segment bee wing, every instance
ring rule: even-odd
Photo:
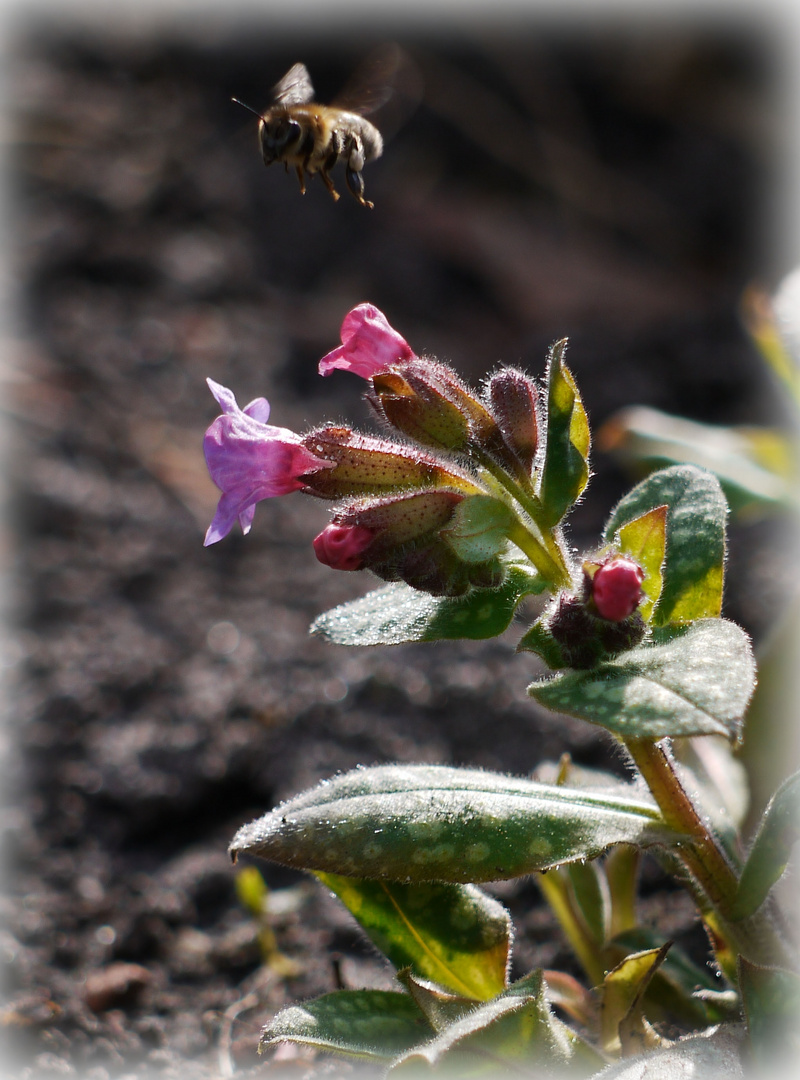
[[[372,114],[383,107],[394,97],[400,95],[418,98],[419,90],[419,70],[405,51],[396,43],[388,43],[373,50],[351,76],[341,93],[331,102],[333,106],[365,116]]]
[[[271,92],[271,104],[293,105],[306,104],[314,98],[314,89],[307,69],[303,63],[298,62],[292,66],[273,88]]]

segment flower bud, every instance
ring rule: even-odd
[[[493,375],[486,386],[486,399],[502,433],[503,439],[507,447],[522,464],[529,475],[532,469],[538,445],[538,422],[537,407],[538,391],[534,380],[521,371],[511,368],[504,368]]]
[[[620,621],[614,622],[594,615],[584,599],[575,596],[563,595],[558,598],[551,613],[543,619],[543,630],[560,648],[561,665],[578,669],[587,669],[618,653],[634,647],[643,639],[646,629],[644,621],[637,612]],[[548,657],[548,662],[554,667],[553,657]]]
[[[464,495],[459,492],[439,489],[371,500],[354,501],[336,514],[333,524],[349,528],[361,528],[372,533],[372,539],[360,552],[362,566],[387,581],[404,581],[413,587],[437,595],[457,596],[464,593],[473,585],[480,587],[495,587],[502,583],[505,572],[497,559],[489,559],[482,563],[465,562],[442,537],[442,531],[451,521],[455,512],[464,500]]]
[[[641,567],[631,559],[623,556],[614,556],[599,564],[592,573],[592,563],[584,564],[584,572],[590,581],[591,599],[598,615],[602,618],[611,622],[621,622],[633,614],[641,601],[643,595],[641,587],[645,576]]]
[[[341,327],[341,346],[328,353],[319,361],[319,375],[328,376],[336,369],[349,371],[368,379],[376,372],[392,364],[415,358],[414,352],[402,336],[393,329],[383,313],[371,304],[362,303],[350,311],[345,317]]]
[[[360,526],[371,530],[374,536],[368,551],[369,559],[379,558],[394,550],[436,534],[449,522],[457,505],[463,500],[464,496],[458,492],[447,490],[430,490],[380,498],[355,501],[336,513],[333,523],[350,526]]]
[[[450,547],[434,536],[406,550],[402,550],[380,563],[370,567],[378,576],[388,581],[402,580],[414,588],[436,596],[461,596],[471,588],[496,588],[503,584],[505,569],[497,559],[481,564],[468,564],[460,561]]]
[[[323,564],[339,570],[352,571],[360,569],[363,564],[362,554],[372,541],[374,534],[372,530],[359,526],[348,526],[331,523],[313,540],[313,546],[317,559]]]
[[[486,409],[451,369],[438,361],[415,358],[372,376],[372,389],[366,396],[376,410],[389,424],[421,444],[456,452],[466,450],[471,442],[482,441],[497,429],[497,425]]]
[[[303,439],[304,447],[317,458],[332,462],[332,467],[303,478],[307,492],[322,498],[336,499],[365,495],[375,495],[417,488],[446,487],[474,494],[478,489],[468,475],[454,468],[444,466],[434,457],[414,448],[385,440],[359,434],[346,427],[326,426],[309,432]]]

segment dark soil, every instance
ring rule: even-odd
[[[273,1061],[255,1058],[259,1026],[283,1004],[344,985],[390,986],[392,975],[334,901],[303,876],[265,865],[279,949],[296,964],[290,976],[262,966],[256,926],[238,902],[226,846],[239,825],[325,776],[361,763],[408,761],[459,763],[522,773],[569,750],[578,763],[624,770],[603,732],[538,710],[524,696],[536,665],[512,652],[520,626],[494,642],[345,650],[306,636],[313,616],[372,587],[368,580],[321,567],[308,545],[327,519],[324,506],[297,495],[259,506],[252,534],[201,547],[216,500],[200,451],[203,430],[216,414],[205,376],[234,388],[240,403],[266,394],[274,423],[296,429],[330,418],[368,423],[356,378],[318,379],[315,361],[337,343],[341,317],[361,299],[377,303],[415,348],[448,358],[474,382],[503,360],[541,372],[548,343],[568,334],[570,361],[596,426],[623,404],[644,403],[714,422],[764,422],[775,406],[737,312],[744,287],[776,275],[763,222],[774,189],[770,44],[751,26],[725,33],[684,28],[560,35],[523,26],[522,33],[399,35],[424,77],[425,96],[365,176],[372,213],[344,194],[335,204],[317,179],[302,198],[294,177],[260,164],[253,124],[229,97],[264,106],[269,86],[297,59],[306,61],[324,101],[380,37],[276,37],[265,24],[246,34],[124,37],[41,25],[20,34],[7,80],[15,102],[11,164],[14,303],[9,445],[10,695],[2,836],[6,871],[1,952],[7,1000],[2,1028],[9,1079],[324,1075],[330,1066],[286,1051]],[[728,612],[760,639],[778,595],[779,577],[756,570],[755,553],[774,540],[766,525],[733,530]],[[531,881],[497,887],[517,918],[515,971],[572,963]],[[608,459],[596,454],[594,484],[575,516],[574,543],[590,545],[627,480]],[[691,909],[650,867],[645,876],[646,918],[667,917],[671,932],[698,941]]]

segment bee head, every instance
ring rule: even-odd
[[[273,118],[267,117],[261,118],[260,129],[260,137],[263,158],[266,164],[281,160],[300,143],[302,136],[302,129],[300,123],[288,116],[283,115]]]

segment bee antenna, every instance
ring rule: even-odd
[[[257,110],[238,99],[234,97],[230,98],[233,102],[238,104],[256,116],[261,120],[261,113],[257,111]]]

